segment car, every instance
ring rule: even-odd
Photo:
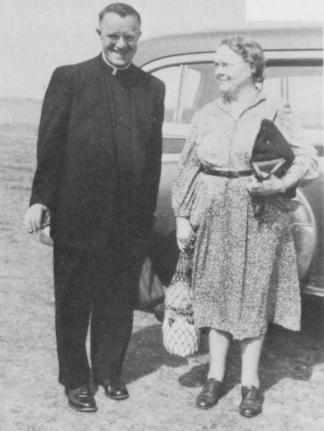
[[[171,206],[171,189],[180,155],[190,128],[190,122],[194,113],[207,103],[215,99],[218,95],[217,83],[215,78],[213,60],[215,49],[221,40],[230,33],[247,35],[258,41],[264,50],[266,58],[266,78],[263,88],[266,93],[283,98],[297,116],[307,132],[310,142],[317,150],[319,157],[320,174],[317,180],[298,189],[297,197],[301,204],[291,217],[291,227],[294,234],[302,292],[306,294],[324,297],[323,234],[323,170],[323,32],[322,27],[314,25],[307,26],[264,28],[220,30],[162,36],[146,40],[141,43],[134,62],[144,70],[163,80],[166,85],[165,118],[163,129],[163,162],[157,210],[157,219],[151,253],[154,265],[163,283],[169,284],[176,265],[178,253],[175,234],[175,220]]]

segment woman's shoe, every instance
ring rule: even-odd
[[[261,413],[262,411],[263,397],[259,389],[254,386],[247,387],[242,385],[241,391],[242,395],[242,399],[241,403],[239,407],[239,411],[241,415],[249,418],[257,415]]]
[[[196,406],[201,409],[208,409],[212,407],[217,404],[223,393],[223,383],[213,378],[209,378],[206,382],[202,389],[202,390],[196,399]]]

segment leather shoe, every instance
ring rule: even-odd
[[[109,398],[115,400],[123,400],[128,398],[129,394],[125,384],[119,379],[112,379],[103,385],[105,391],[105,395]]]
[[[202,390],[196,399],[196,406],[201,409],[208,409],[212,407],[217,404],[223,393],[223,383],[213,378],[209,378],[206,382],[202,389]]]
[[[263,397],[259,389],[254,386],[247,387],[243,386],[241,389],[242,397],[242,401],[239,407],[239,411],[241,415],[249,418],[257,415],[261,413],[262,411]]]
[[[88,385],[84,385],[74,389],[66,389],[66,394],[68,398],[69,405],[74,409],[81,412],[96,412],[97,408],[95,400]]]

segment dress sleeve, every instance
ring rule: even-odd
[[[299,184],[304,184],[310,182],[318,177],[318,162],[317,153],[313,146],[308,141],[306,132],[291,112],[289,107],[281,107],[277,112],[275,123],[290,144],[294,153],[295,157],[293,164],[288,170],[287,175],[296,177],[296,179]]]
[[[172,205],[176,217],[182,217],[189,218],[190,214],[191,204],[194,192],[195,180],[200,170],[201,165],[196,153],[197,145],[197,139],[199,136],[199,115],[196,115],[193,120],[190,134],[185,144],[178,167],[175,181],[173,185],[172,194]]]

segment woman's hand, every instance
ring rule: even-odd
[[[177,217],[176,222],[177,227],[176,232],[177,241],[178,247],[181,252],[184,252],[189,247],[191,242],[194,238],[194,232],[190,223],[188,219],[183,217]]]
[[[260,196],[270,196],[275,194],[284,193],[287,189],[284,182],[279,178],[272,174],[269,178],[259,183],[255,178],[247,185],[248,190],[251,195]]]

